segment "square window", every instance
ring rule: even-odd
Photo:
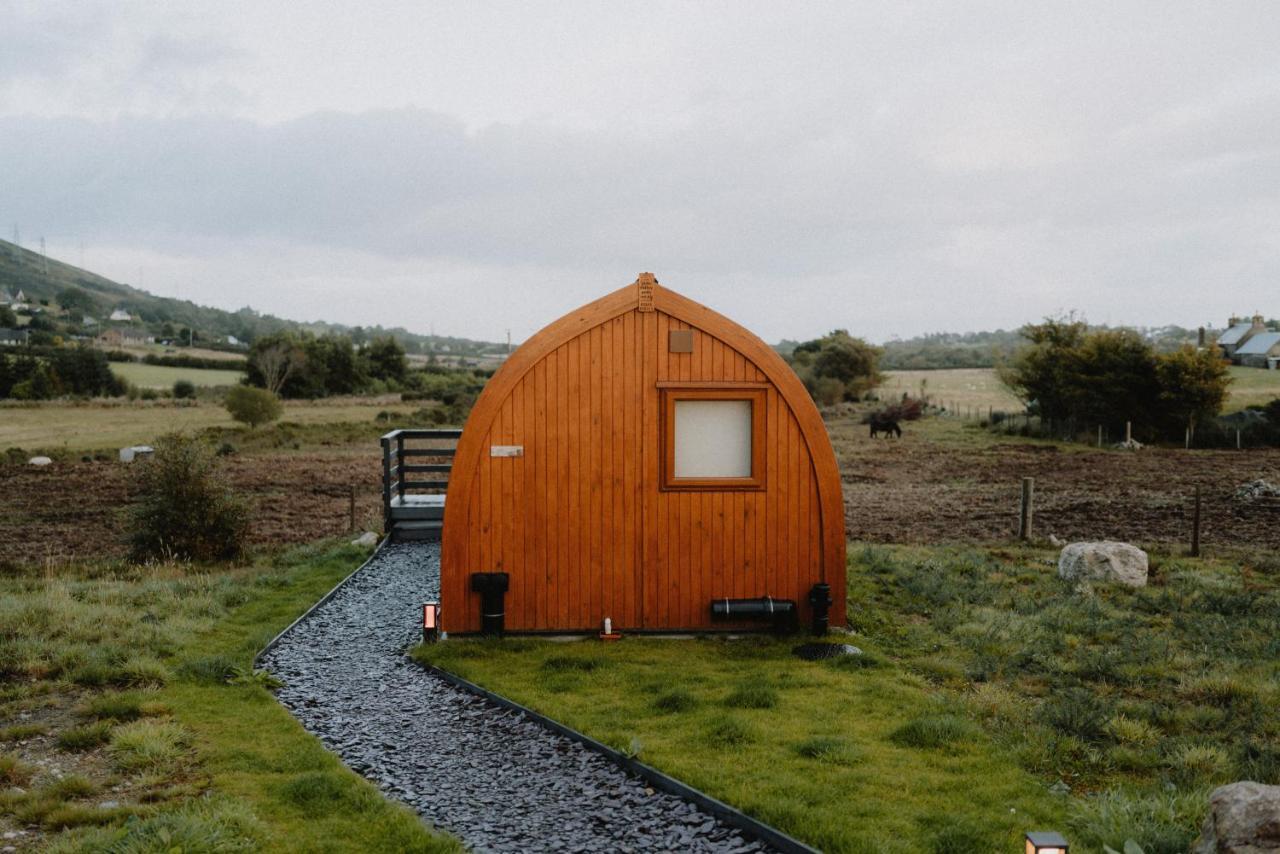
[[[755,384],[740,387],[668,387],[662,389],[664,448],[662,488],[666,490],[756,490],[764,488],[763,463],[765,389]]]
[[[752,400],[719,400],[685,399],[674,401],[674,478],[751,478],[752,414]]]

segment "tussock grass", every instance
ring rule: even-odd
[[[29,782],[35,771],[34,767],[15,756],[0,753],[0,786],[21,786]]]
[[[135,691],[125,693],[107,693],[96,696],[87,701],[80,711],[83,716],[97,720],[112,719],[119,722],[130,722],[142,716],[143,695]]]
[[[186,754],[191,740],[191,733],[180,725],[169,721],[153,720],[140,720],[117,727],[112,733],[109,748],[115,766],[123,771],[134,771],[159,768],[175,763]]]
[[[976,733],[976,728],[966,719],[953,715],[931,715],[913,719],[893,731],[890,736],[891,741],[903,747],[926,749],[934,749],[951,747],[960,743],[972,741]]]
[[[68,728],[60,732],[56,739],[57,747],[67,751],[88,751],[105,744],[110,741],[111,737],[112,724],[108,721],[99,721]]]
[[[736,687],[725,699],[725,705],[732,708],[749,709],[772,709],[778,705],[778,692],[771,686],[754,682],[747,682]]]
[[[214,854],[255,851],[266,839],[263,827],[246,806],[224,798],[208,801],[196,800],[176,810],[161,813],[114,828],[101,828],[64,834],[47,849],[52,854],[87,854],[104,851],[135,852],[207,852]]]
[[[675,713],[687,712],[697,707],[698,703],[697,699],[691,692],[678,688],[661,693],[654,701],[654,707],[661,712]]]
[[[0,742],[20,741],[48,734],[48,728],[41,724],[14,724],[0,729]]]

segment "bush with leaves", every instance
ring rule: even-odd
[[[238,558],[244,553],[249,521],[248,507],[233,491],[219,470],[215,455],[205,444],[180,434],[160,439],[153,458],[137,463],[140,500],[131,513],[130,536],[133,558],[138,559],[228,560]]]
[[[196,397],[196,387],[190,380],[180,379],[173,384],[172,394],[175,399],[192,399]]]
[[[248,425],[252,428],[278,419],[283,414],[283,408],[278,398],[272,393],[264,389],[251,386],[239,385],[228,390],[225,402],[226,408],[234,420]]]
[[[826,336],[796,345],[788,360],[816,402],[829,405],[844,400],[857,400],[882,380],[878,368],[878,360],[882,351],[860,339],[850,336],[846,330],[835,330]]]

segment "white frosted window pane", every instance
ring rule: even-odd
[[[748,400],[675,400],[674,477],[679,478],[751,478],[752,402]]]

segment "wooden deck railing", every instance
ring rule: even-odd
[[[447,490],[453,457],[456,451],[456,441],[461,435],[461,429],[398,429],[381,436],[383,464],[383,491],[384,519],[390,528],[393,506],[405,504],[406,493],[421,493]],[[433,446],[414,446],[417,442],[427,441],[451,440],[454,444],[447,447]]]

